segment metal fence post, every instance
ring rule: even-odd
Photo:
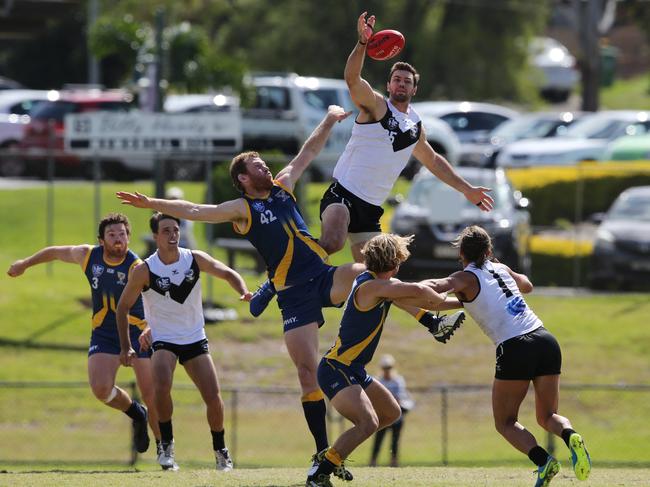
[[[448,387],[442,387],[441,390],[441,444],[442,464],[446,466],[448,463]]]
[[[48,127],[47,167],[47,207],[46,230],[46,246],[51,246],[53,242],[54,210],[54,203],[55,205],[54,193],[55,162],[53,152],[55,149],[55,120],[50,119],[47,123]],[[46,272],[49,277],[53,274],[53,266],[51,261],[46,264]]]
[[[233,389],[231,396],[231,436],[231,457],[237,458],[237,442],[238,436],[237,432],[238,406],[238,389]]]
[[[101,170],[99,157],[94,153],[92,161],[93,169],[94,191],[94,217],[93,224],[91,228],[94,228],[100,220],[101,216]],[[93,233],[93,241],[97,237]]]
[[[129,427],[130,434],[131,454],[129,465],[133,466],[137,463],[138,453],[135,445],[134,436],[133,426],[132,424],[130,429]],[[135,380],[129,383],[130,393],[132,400],[139,400],[138,391]]]

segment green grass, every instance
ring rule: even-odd
[[[114,472],[101,470],[94,472],[85,471],[77,472],[62,471],[58,472],[33,472],[0,474],[0,487],[19,485],[23,487],[61,485],[72,487],[84,487],[88,485],[118,485],[122,487],[172,486],[181,487],[217,485],[225,487],[264,487],[287,486],[296,487],[304,485],[305,469],[291,468],[236,470],[225,474],[206,469],[166,472],[154,471],[138,472],[126,471]],[[466,487],[470,485],[485,487],[527,487],[533,484],[534,478],[529,469],[491,468],[453,468],[436,467],[432,468],[359,468],[355,470],[354,486],[369,487],[396,485],[403,487]],[[593,487],[610,487],[614,485],[637,486],[647,486],[647,471],[638,469],[594,470],[586,485]],[[575,486],[577,482],[570,469],[570,465],[563,464],[564,469],[554,478],[552,486]],[[341,486],[343,482],[334,480],[334,485]]]
[[[128,419],[95,401],[86,384],[86,352],[2,346],[0,357],[0,381],[79,381],[79,389],[0,389],[0,458],[13,468],[75,468],[106,462],[115,465],[128,463]],[[597,383],[650,384],[650,370],[647,365],[650,346],[644,326],[650,309],[648,294],[577,296],[548,296],[532,294],[528,301],[563,345],[563,384]],[[90,311],[83,302],[88,298],[88,284],[78,267],[57,262],[48,276],[45,266],[30,269],[22,278],[0,278],[0,338],[34,346],[69,345],[83,349],[88,343]],[[398,485],[529,485],[528,460],[497,435],[492,425],[489,390],[449,394],[449,462],[453,465],[511,465],[510,470],[476,469],[472,482],[463,482],[463,469],[424,469],[413,477],[431,480],[409,484],[412,470],[363,470],[361,485],[377,485],[374,474],[399,472]],[[240,320],[206,327],[223,387],[297,387],[295,372],[283,344],[280,314],[274,304],[256,321],[249,317],[245,306],[227,286],[214,281],[211,297],[239,312]],[[447,345],[440,345],[400,310],[391,311],[377,356],[389,352],[396,357],[399,369],[413,390],[441,384],[490,384],[493,376],[494,347],[470,320]],[[232,415],[233,395],[225,393],[227,434],[237,430],[237,464],[246,467],[304,467],[313,448],[303,419],[297,394],[239,393],[236,419]],[[560,411],[572,419],[576,428],[584,434],[596,463],[650,465],[650,450],[638,446],[650,444],[650,429],[642,419],[650,415],[649,393],[563,390]],[[13,260],[31,253],[45,245],[45,189],[0,191],[4,230],[0,236],[0,265],[6,269]],[[179,462],[190,468],[207,468],[211,463],[209,439],[202,403],[180,367],[175,375],[175,425]],[[406,418],[402,457],[404,465],[441,465],[443,454],[441,443],[440,394],[422,391],[414,393],[417,407]],[[92,243],[96,231],[92,207],[93,189],[89,184],[56,186],[54,244]],[[113,194],[118,188],[151,192],[150,184],[110,184],[101,187],[102,212],[124,209],[133,222],[132,247],[141,251],[140,236],[146,233],[148,212],[119,206]],[[304,471],[255,470],[243,473],[247,485],[287,485],[299,483]],[[90,484],[98,478],[72,474],[60,482],[49,474],[24,474],[20,477],[0,477],[0,485]],[[138,474],[101,474],[101,482],[123,485],[161,481],[160,473]],[[322,352],[334,341],[341,310],[326,309],[326,324],[319,335]],[[315,207],[325,186],[315,184],[307,189],[307,212],[312,219],[315,236],[320,233]],[[545,442],[534,416],[532,401],[529,397],[522,408],[521,421]],[[213,473],[180,471],[178,485],[204,485]],[[351,456],[357,468],[366,464],[370,446],[368,441]],[[187,198],[202,201],[202,184],[185,184]],[[633,485],[638,471],[615,470],[625,476],[622,485]],[[155,469],[151,451],[137,465],[144,469]],[[133,381],[132,371],[122,368],[117,379],[123,384]],[[334,256],[334,263],[350,261],[348,249]],[[332,421],[330,437],[337,435],[346,424]],[[558,455],[566,463],[566,448],[558,441]],[[251,288],[263,277],[246,274]],[[200,223],[195,231],[202,246],[205,242]],[[613,485],[605,480],[589,485]],[[371,363],[368,371],[376,372],[376,363]],[[214,255],[223,259],[223,254],[215,248]],[[385,451],[379,463],[387,461]]]
[[[646,74],[625,80],[621,79],[615,81],[612,86],[601,89],[600,95],[601,109],[608,109],[612,110],[617,109],[650,110],[650,75]]]

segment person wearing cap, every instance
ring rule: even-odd
[[[390,450],[391,454],[390,467],[399,467],[398,454],[400,436],[406,413],[413,408],[414,403],[406,387],[406,382],[402,375],[398,374],[395,369],[395,360],[393,356],[389,354],[384,354],[380,360],[380,366],[382,370],[381,376],[376,379],[389,390],[400,406],[401,412],[400,418],[394,423],[388,427],[380,430],[376,433],[371,455],[370,466],[376,466],[378,454],[387,430],[391,429],[391,439]]]

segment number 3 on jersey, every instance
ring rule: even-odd
[[[270,210],[265,210],[264,212],[260,213],[260,220],[262,224],[265,224],[273,222],[273,221],[277,220],[277,219]]]

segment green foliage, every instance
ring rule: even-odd
[[[563,255],[540,253],[531,252],[531,258],[532,268],[530,277],[536,286],[559,286],[563,287],[582,286],[586,285],[589,266],[589,256],[576,256],[572,257]]]

